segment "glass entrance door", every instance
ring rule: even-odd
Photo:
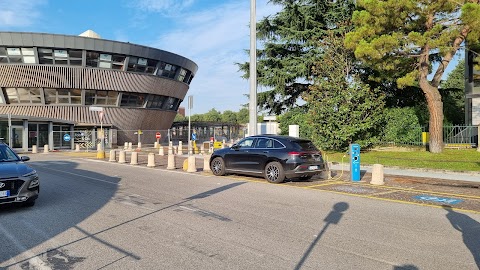
[[[23,148],[23,126],[12,126],[12,138],[11,136],[12,142],[12,148]]]

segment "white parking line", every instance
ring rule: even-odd
[[[6,237],[14,244],[16,248],[19,253],[23,253],[27,258],[31,258],[27,262],[32,266],[34,266],[30,269],[47,270],[51,270],[53,269],[48,266],[49,265],[32,252],[27,249],[21,242],[12,236],[13,234],[7,231],[7,230],[0,222],[0,232]]]

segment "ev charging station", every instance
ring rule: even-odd
[[[357,182],[360,181],[360,145],[358,144],[350,144],[349,148],[350,160],[350,169],[351,181]]]

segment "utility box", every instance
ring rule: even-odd
[[[349,148],[350,160],[350,167],[351,181],[357,182],[360,181],[360,145],[358,144],[350,144]]]

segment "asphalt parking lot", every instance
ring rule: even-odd
[[[425,173],[419,174],[423,177],[386,174],[384,178],[384,185],[370,185],[371,173],[362,170],[361,182],[351,182],[349,171],[339,169],[332,170],[330,179],[325,175],[319,175],[307,181],[301,181],[297,179],[289,179],[280,185],[290,186],[296,188],[304,188],[317,190],[323,192],[332,192],[373,199],[435,207],[443,207],[447,206],[459,210],[471,212],[480,213],[480,182],[452,180],[438,178],[438,176],[434,177],[424,177]],[[53,152],[47,154],[54,154],[78,158],[94,159],[98,161],[102,160],[107,163],[111,162],[107,153],[105,159],[96,159],[96,152],[83,152],[67,151],[65,152]],[[138,165],[130,165],[130,154],[126,154],[126,161],[125,166],[144,166],[147,170],[148,157],[148,152],[140,152],[138,158]],[[231,179],[269,184],[265,179],[239,175],[228,175]],[[155,155],[155,166],[148,169],[167,169],[167,156]],[[203,157],[196,154],[196,163],[197,173],[202,174],[212,174],[208,171],[204,171],[203,165]],[[176,156],[175,165],[177,171],[183,171],[184,162],[187,158],[187,154],[180,156]],[[478,176],[480,180],[480,174]]]

